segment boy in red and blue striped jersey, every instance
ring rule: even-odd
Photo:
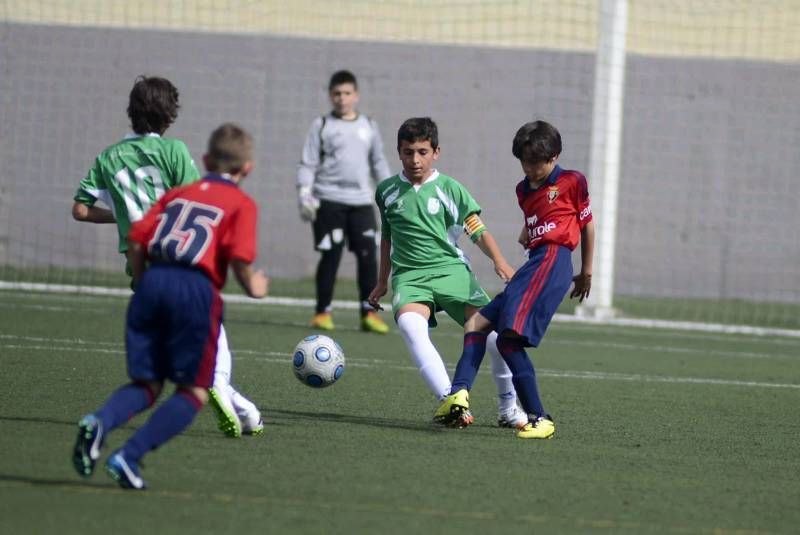
[[[524,225],[519,241],[528,251],[529,260],[518,270],[502,292],[466,322],[463,351],[457,366],[450,394],[435,413],[434,420],[442,424],[461,427],[469,424],[469,392],[485,352],[487,335],[494,329],[498,332],[497,348],[513,373],[512,380],[520,402],[529,416],[529,423],[516,433],[519,438],[551,438],[555,432],[554,420],[546,413],[539,396],[533,364],[525,352],[525,347],[537,347],[560,303],[574,281],[571,298],[578,297],[582,302],[590,293],[595,232],[586,178],[580,172],[563,169],[556,164],[562,149],[561,136],[557,129],[543,120],[524,124],[515,135],[511,152],[520,160],[525,176],[516,186],[516,195],[524,216]],[[580,240],[581,247],[581,271],[573,277],[571,254]]]
[[[116,223],[119,240],[119,252],[126,256],[126,273],[131,276],[131,270],[127,257],[129,248],[127,238],[132,224],[141,219],[151,206],[168,191],[176,187],[193,183],[200,179],[200,175],[185,144],[180,140],[164,137],[165,133],[177,117],[180,107],[178,90],[168,79],[152,76],[139,76],[130,92],[127,111],[133,131],[122,140],[108,147],[98,155],[93,166],[81,181],[75,194],[72,215],[78,221],[102,224]],[[217,416],[219,429],[229,436],[238,437],[244,434],[256,435],[263,432],[264,426],[257,406],[234,388],[231,383],[232,357],[225,328],[220,327],[214,384],[211,392],[211,405]],[[99,200],[110,208],[100,207]]]
[[[92,474],[107,434],[153,405],[163,389],[166,379],[176,384],[175,393],[154,411],[148,421],[108,458],[105,469],[123,488],[142,489],[146,486],[139,473],[139,464],[144,455],[162,445],[189,426],[208,399],[214,376],[223,308],[220,292],[230,265],[238,281],[249,296],[259,298],[267,294],[268,281],[262,272],[251,268],[256,255],[257,208],[255,202],[237,186],[253,169],[252,139],[246,131],[233,124],[224,124],[213,132],[204,161],[209,172],[201,181],[167,191],[141,219],[132,224],[128,236],[130,265],[136,290],[131,299],[126,319],[126,348],[129,383],[117,389],[100,408],[81,419],[73,455],[73,464],[79,474],[87,478]]]

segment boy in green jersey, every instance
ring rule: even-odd
[[[440,154],[437,125],[428,117],[407,119],[399,129],[397,143],[403,172],[379,183],[375,196],[382,222],[378,283],[369,297],[369,303],[377,309],[381,308],[379,301],[387,292],[389,275],[392,274],[393,310],[398,327],[415,363],[431,391],[440,400],[449,394],[450,380],[442,358],[430,340],[429,327],[436,327],[435,311],[443,310],[461,325],[490,300],[476,279],[463,252],[457,245],[458,238],[464,232],[493,263],[498,277],[507,282],[515,271],[503,257],[495,241],[478,216],[482,209],[463,185],[432,167]],[[492,332],[489,346],[492,357],[492,367],[499,398],[499,425],[506,427],[524,426],[527,421],[525,413],[518,408],[511,373],[494,345],[496,334]],[[464,413],[465,426],[472,422],[470,413]]]
[[[96,223],[116,223],[119,237],[118,251],[128,257],[127,235],[132,223],[141,219],[148,210],[168,189],[198,181],[200,175],[185,144],[180,140],[161,137],[177,117],[179,106],[179,93],[173,84],[165,78],[139,76],[130,93],[127,113],[131,121],[133,132],[100,153],[85,178],[81,180],[74,198],[72,214],[77,221]],[[227,435],[237,437],[243,433],[258,434],[263,432],[263,423],[257,407],[233,388],[230,383],[232,361],[225,330],[220,327],[214,385],[210,392],[212,405],[218,417],[220,429]],[[95,205],[99,199],[110,208],[105,208]],[[126,272],[131,276],[130,265],[126,261]]]

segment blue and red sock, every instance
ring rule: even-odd
[[[122,448],[125,458],[136,463],[147,453],[157,448],[187,428],[192,422],[203,405],[196,397],[186,390],[180,389],[168,399],[155,411],[144,425],[134,433]]]
[[[105,433],[109,432],[123,424],[152,405],[155,400],[154,394],[147,385],[140,383],[130,383],[119,388],[109,397],[105,403],[94,415],[102,422]]]
[[[470,390],[473,384],[486,351],[486,345],[488,333],[474,332],[469,332],[464,334],[463,350],[455,371],[450,393],[452,394],[462,389]]]
[[[520,340],[501,337],[497,343],[498,350],[512,372],[512,380],[519,400],[526,413],[538,416],[546,415],[539,395],[534,366],[525,351],[524,344]]]

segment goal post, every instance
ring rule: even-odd
[[[613,297],[616,254],[617,219],[621,165],[620,161],[622,136],[628,14],[627,0],[600,0],[598,26],[598,40],[595,64],[589,164],[590,190],[596,222],[596,238],[592,288],[587,304],[576,307],[576,315],[603,318],[616,316]]]

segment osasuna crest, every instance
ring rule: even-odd
[[[441,204],[438,198],[429,198],[427,204],[427,209],[430,214],[434,215],[438,213],[440,209]]]
[[[551,186],[548,191],[547,198],[548,198],[548,202],[551,204],[555,201],[558,195],[558,186]]]

